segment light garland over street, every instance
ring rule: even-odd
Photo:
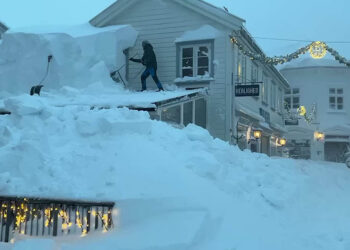
[[[321,41],[316,41],[311,43],[306,46],[301,48],[294,52],[285,56],[268,57],[261,53],[255,53],[247,49],[240,43],[236,37],[230,36],[232,43],[236,45],[241,52],[252,60],[261,61],[262,63],[274,65],[283,64],[291,61],[291,60],[299,58],[299,56],[305,54],[309,52],[312,58],[316,59],[320,59],[324,57],[328,52],[340,63],[344,64],[350,68],[350,61],[345,58],[339,54],[336,50],[330,47],[325,43]]]

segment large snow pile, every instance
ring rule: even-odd
[[[149,94],[154,98],[161,98],[171,93],[131,93],[119,87],[108,78],[107,62],[92,55],[76,54],[76,39],[65,35],[52,35],[60,41],[53,44],[46,38],[50,35],[15,33],[7,37],[14,42],[5,41],[0,47],[0,53],[7,56],[0,66],[2,87],[9,93],[3,94],[2,105],[13,114],[0,117],[0,195],[10,195],[115,201],[114,230],[104,235],[92,234],[85,238],[23,239],[12,245],[0,245],[5,249],[59,249],[176,250],[180,249],[203,250],[252,250],[256,249],[285,250],[306,249],[311,250],[350,249],[349,213],[350,207],[350,174],[345,165],[283,159],[272,159],[264,155],[241,151],[236,147],[217,139],[213,139],[206,130],[190,125],[182,130],[174,128],[162,122],[150,120],[148,113],[114,107],[126,100],[113,101],[110,109],[91,109],[100,95],[103,106],[122,96],[130,95],[137,103]],[[51,73],[60,80],[49,80],[63,87],[58,90],[47,88],[41,97],[27,95],[27,84],[24,88],[20,83],[24,78],[15,70],[24,68],[25,77],[34,79],[42,70],[46,56],[57,46],[54,57],[63,61]],[[47,47],[40,67],[30,63],[46,43]]]
[[[213,139],[206,130],[191,125],[182,130],[176,129],[164,123],[150,120],[147,113],[125,109],[93,110],[83,106],[53,107],[43,98],[24,95],[5,99],[5,107],[14,113],[0,118],[0,162],[0,194],[64,198],[81,198],[93,200],[111,200],[116,202],[119,212],[114,231],[102,237],[93,236],[77,241],[58,238],[54,244],[63,249],[98,249],[102,248],[123,249],[284,249],[347,249],[350,245],[349,223],[350,219],[347,215],[350,207],[350,175],[345,165],[318,163],[285,159],[271,159],[264,155],[245,152],[220,140]]]
[[[114,81],[109,77],[109,73],[125,63],[125,58],[123,54],[123,50],[134,45],[138,33],[130,26],[113,26],[106,28],[95,28],[87,24],[75,27],[53,28],[37,28],[16,30],[4,34],[3,41],[0,45],[0,91],[5,91],[12,94],[27,93],[33,85],[38,85],[45,75],[47,68],[48,55],[53,55],[53,60],[50,65],[48,76],[43,83],[46,89],[58,89],[66,85],[79,88],[85,87],[93,83],[100,82],[106,85],[110,85]]]

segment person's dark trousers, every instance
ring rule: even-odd
[[[151,75],[159,90],[163,90],[162,84],[161,84],[159,80],[155,69],[153,68],[146,68],[146,69],[142,74],[141,76],[142,90],[146,90],[146,79]]]

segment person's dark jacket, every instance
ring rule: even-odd
[[[130,60],[136,62],[141,63],[147,67],[145,68],[155,68],[153,69],[157,70],[157,62],[155,54],[152,45],[148,43],[147,42],[143,48],[144,52],[142,59],[138,59],[130,58]]]

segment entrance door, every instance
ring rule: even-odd
[[[336,162],[340,162],[344,163],[345,161],[345,154],[347,151],[347,143],[345,142],[325,142],[324,148],[325,154],[325,160],[328,161]]]
[[[270,155],[270,137],[268,136],[262,136],[261,139],[261,153],[263,153],[269,155]]]

